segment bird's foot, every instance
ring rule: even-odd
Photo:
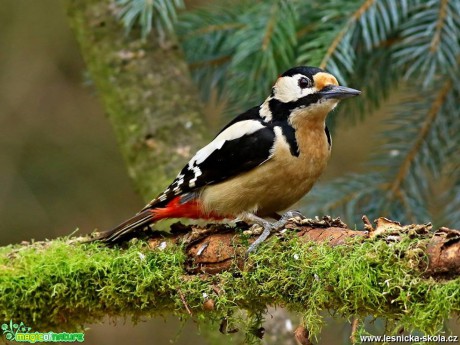
[[[249,247],[245,255],[247,255],[256,250],[259,245],[263,242],[269,237],[271,233],[277,232],[283,229],[288,221],[294,218],[305,218],[300,212],[296,211],[289,211],[284,213],[278,221],[272,223],[264,219],[253,214],[246,214],[242,220],[248,221],[252,223],[260,225],[264,229],[260,235]]]

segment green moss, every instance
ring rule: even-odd
[[[34,325],[37,330],[76,329],[87,323],[95,322],[106,315],[138,317],[170,313],[189,317],[183,299],[198,321],[219,323],[223,317],[228,317],[230,326],[241,323],[241,308],[248,312],[246,329],[249,335],[260,324],[261,316],[268,305],[281,305],[302,315],[304,323],[313,334],[319,334],[322,322],[320,311],[333,309],[339,315],[349,318],[353,316],[367,316],[382,317],[392,322],[392,329],[418,330],[434,335],[442,329],[444,321],[460,310],[460,278],[442,282],[422,277],[426,259],[422,253],[428,239],[416,240],[406,239],[390,245],[381,240],[354,241],[348,245],[333,247],[324,244],[304,243],[295,238],[285,239],[274,239],[263,245],[246,263],[248,269],[244,271],[233,270],[214,275],[190,275],[184,270],[185,256],[180,247],[169,246],[164,250],[151,250],[142,242],[131,243],[128,249],[108,248],[94,244],[68,244],[64,239],[22,247],[14,246],[0,248],[0,319],[5,322],[11,319]],[[204,294],[215,301],[215,311],[203,311]]]

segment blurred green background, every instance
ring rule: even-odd
[[[85,68],[74,37],[68,26],[63,4],[57,0],[4,0],[0,9],[0,122],[1,126],[0,147],[0,216],[1,222],[0,245],[33,239],[40,240],[70,234],[78,228],[81,233],[87,233],[96,228],[106,229],[135,213],[143,204],[141,198],[134,193],[111,129],[94,89],[85,76]],[[102,325],[92,325],[86,333],[86,344],[167,344],[172,339],[176,339],[178,344],[203,344],[206,340],[196,335],[197,327],[190,321],[183,327],[177,319],[169,317],[164,320],[148,320],[135,327],[128,321],[118,320],[116,328],[109,321]],[[335,134],[333,156],[323,180],[346,173],[364,171],[361,163],[378,143],[372,130],[386,116],[383,112],[354,127],[338,121],[339,129]],[[321,344],[334,344],[348,337],[349,325],[332,321],[323,333]],[[206,108],[211,123],[221,123],[216,107],[211,105]]]
[[[62,2],[57,0],[5,0],[0,7],[0,148],[0,216],[1,222],[0,245],[33,239],[40,240],[70,234],[78,228],[81,233],[88,233],[95,228],[106,229],[137,211],[143,204],[141,198],[134,193],[108,121],[93,88],[85,83],[85,68],[74,37],[68,26],[66,15]],[[142,321],[134,328],[129,320],[117,320],[116,327],[109,321],[101,325],[91,325],[85,336],[85,344],[168,344],[170,339],[178,338],[177,344],[202,344],[203,340],[196,336],[196,327],[190,323],[179,333],[182,326],[176,318],[170,317],[163,320]]]
[[[38,240],[69,234],[77,228],[86,233],[97,227],[102,229],[112,226],[125,216],[129,216],[142,205],[141,199],[133,192],[111,129],[93,89],[84,83],[85,68],[79,53],[77,44],[69,28],[62,3],[55,0],[33,1],[19,0],[3,1],[0,10],[0,117],[2,132],[0,139],[2,169],[0,177],[0,216],[2,220],[1,245],[32,238]]]

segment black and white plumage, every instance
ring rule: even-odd
[[[181,171],[171,185],[159,196],[145,207],[159,206],[163,205],[176,195],[186,195],[206,186],[215,184],[250,170],[265,162],[271,158],[276,137],[275,128],[280,131],[288,146],[293,157],[299,157],[299,149],[293,125],[289,120],[290,114],[296,109],[301,109],[317,103],[323,96],[314,89],[313,75],[324,72],[318,68],[302,66],[290,69],[281,75],[278,80],[285,79],[284,85],[274,86],[271,94],[262,105],[252,108],[238,116],[225,126],[209,144],[197,152]],[[324,124],[324,131],[330,147],[331,141],[329,131]],[[347,89],[353,91],[350,95],[359,94],[357,90]]]
[[[212,219],[239,218],[256,222],[264,217],[270,217],[292,205],[309,191],[324,169],[330,155],[331,141],[325,122],[325,118],[341,99],[358,95],[360,91],[339,86],[335,77],[318,68],[301,66],[290,69],[281,75],[272,88],[270,96],[259,106],[252,108],[238,116],[223,128],[211,142],[197,152],[165,191],[147,205],[139,214],[145,214],[142,218],[144,227],[149,212],[153,213],[150,223],[163,218],[180,217]],[[120,233],[124,234],[130,230],[129,221],[113,230],[106,238],[118,238]]]

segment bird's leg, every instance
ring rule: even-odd
[[[244,214],[240,219],[248,222],[257,224],[263,227],[263,231],[261,235],[250,245],[247,251],[247,255],[248,254],[255,251],[260,244],[266,240],[271,233],[281,230],[285,225],[289,219],[296,217],[304,217],[300,212],[296,211],[289,211],[284,213],[278,221],[272,223],[254,214],[250,213]]]
[[[277,221],[281,219],[282,217],[283,216],[275,212],[274,212],[270,214],[269,213],[268,217],[273,219]]]

